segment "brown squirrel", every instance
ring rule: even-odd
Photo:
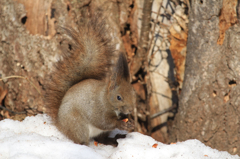
[[[124,122],[121,117],[121,114],[127,114],[131,112],[135,103],[135,93],[131,84],[130,83],[130,77],[128,65],[126,57],[120,52],[114,65],[114,51],[106,32],[104,19],[92,18],[92,19],[84,25],[79,27],[78,31],[71,28],[62,28],[66,34],[71,38],[67,41],[68,45],[68,49],[62,49],[63,58],[56,63],[55,70],[51,75],[50,81],[47,85],[46,93],[45,95],[47,112],[52,118],[59,130],[76,143],[88,145],[89,139],[97,136],[103,132],[109,131],[118,128],[118,129],[127,130],[133,128],[133,123],[129,122]]]

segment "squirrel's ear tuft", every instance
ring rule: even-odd
[[[116,65],[114,65],[111,77],[110,78],[110,84],[109,88],[112,89],[113,89],[117,86],[120,85],[121,81],[124,80],[130,82],[130,76],[127,60],[124,54],[122,53],[120,53],[117,61]]]
[[[116,68],[116,72],[119,74],[117,75],[119,79],[120,78],[121,78],[127,81],[131,80],[130,79],[130,75],[128,65],[127,60],[124,54],[122,53],[120,53],[117,63]]]

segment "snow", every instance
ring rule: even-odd
[[[113,147],[100,144],[96,147],[92,141],[89,146],[87,146],[76,144],[71,141],[58,131],[54,125],[52,125],[50,117],[46,115],[38,115],[34,117],[28,117],[22,122],[7,119],[0,121],[0,159],[51,159],[55,158],[60,159],[74,159],[78,158],[85,159],[104,159],[108,158],[117,159],[129,159],[127,158],[136,159],[161,159],[207,159],[240,159],[237,155],[233,156],[226,152],[216,150],[206,146],[198,140],[189,140],[170,145],[164,144],[156,141],[150,137],[136,132],[127,134],[126,138],[122,139],[118,139],[118,147]],[[157,144],[156,149],[151,146],[155,144]]]

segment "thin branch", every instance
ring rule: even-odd
[[[168,100],[172,100],[173,99],[163,94],[158,92],[152,91],[152,93],[160,95],[165,98],[170,99]]]
[[[159,15],[160,15],[160,13],[162,6],[163,0],[160,4],[157,14],[156,18],[154,22],[154,26],[151,35],[152,33],[152,37],[150,41],[149,47],[147,53],[149,53],[151,48],[151,46],[153,42],[155,35],[154,37],[155,33],[155,30]]]
[[[185,33],[186,32],[187,32],[186,28],[184,28],[180,25],[179,20],[178,22],[178,18],[177,20],[173,15],[168,9],[163,7],[164,11],[169,14],[169,15],[175,19],[179,26],[181,26],[181,29],[182,27]],[[184,19],[180,16],[177,14],[173,14],[176,16],[180,18],[185,21],[185,19]]]
[[[7,79],[16,78],[26,79],[37,91],[40,95],[42,95],[35,85],[26,77],[15,75],[12,76],[4,77],[0,79],[0,81]]]
[[[18,112],[13,111],[1,105],[0,104],[0,108],[6,110],[11,113],[14,114],[26,114],[27,112],[26,111]]]
[[[134,110],[134,131],[137,132],[138,130],[138,114],[137,116],[138,112],[137,114],[137,108],[135,103]]]
[[[151,116],[150,118],[151,120],[159,116],[169,112],[170,111],[176,108],[176,105],[174,105],[164,110],[159,112],[152,115]]]

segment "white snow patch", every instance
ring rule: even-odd
[[[85,159],[105,159],[109,158],[116,159],[120,158],[129,159],[127,158],[136,159],[183,159],[203,159],[208,158],[217,159],[240,159],[237,155],[233,156],[226,152],[216,150],[206,146],[198,140],[189,140],[171,145],[164,144],[156,141],[152,138],[136,132],[128,134],[126,138],[122,139],[118,139],[119,146],[117,147],[108,146],[99,144],[97,147],[91,142],[89,147],[87,146],[76,144],[71,141],[58,131],[54,125],[52,125],[50,118],[46,115],[38,115],[34,117],[28,117],[22,122],[7,119],[0,121],[0,159],[51,159],[55,158],[60,159],[74,159],[78,158]],[[152,145],[157,143],[159,145],[154,149]]]

